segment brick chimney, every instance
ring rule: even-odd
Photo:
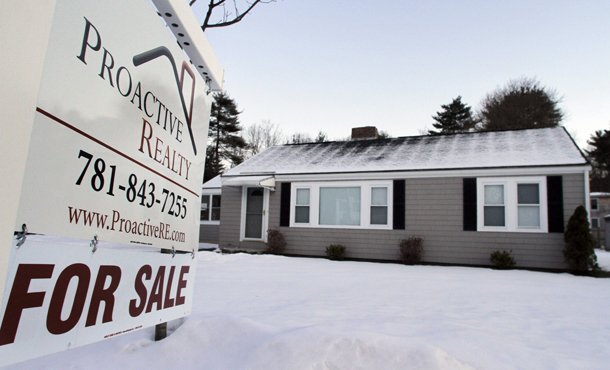
[[[378,139],[378,131],[376,127],[372,126],[365,126],[367,127],[362,127],[352,128],[351,139],[354,140],[369,140]]]

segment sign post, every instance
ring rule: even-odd
[[[154,0],[155,9],[147,0],[94,2],[74,2],[66,0],[45,0],[32,5],[9,0],[10,16],[16,20],[3,19],[3,23],[31,26],[36,32],[2,33],[3,65],[14,68],[2,76],[2,110],[11,121],[3,121],[2,152],[1,200],[3,212],[0,239],[0,366],[89,343],[190,314],[195,273],[194,257],[198,246],[199,193],[203,175],[212,90],[222,90],[223,72],[186,1]],[[171,254],[159,254],[160,249],[172,250]],[[23,235],[14,238],[13,234],[23,230]]]

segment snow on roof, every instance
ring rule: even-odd
[[[221,188],[222,186],[221,179],[220,175],[217,175],[217,176],[209,180],[202,185],[202,189],[208,189],[217,188]]]
[[[388,139],[302,144],[288,144],[269,148],[225,173],[223,177],[268,173],[283,174],[298,174],[395,171],[439,170],[512,167],[524,167],[578,165],[587,165],[588,161],[563,127],[552,128],[459,134],[451,135],[403,137]]]
[[[606,192],[591,192],[590,195],[590,197],[610,197],[610,193]]]

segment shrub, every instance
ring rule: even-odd
[[[490,260],[493,266],[498,269],[510,269],[516,265],[515,259],[511,256],[512,250],[510,251],[502,250],[504,251],[495,251],[491,253]]]
[[[273,254],[282,254],[284,251],[287,243],[286,242],[284,234],[275,228],[267,230],[268,234],[267,243],[267,248],[266,252]]]
[[[423,242],[423,238],[416,236],[412,236],[407,238],[400,240],[399,245],[399,258],[402,262],[406,264],[411,265],[419,263],[422,259],[424,255]]]
[[[599,269],[594,249],[596,245],[596,240],[591,234],[587,211],[583,206],[578,206],[569,220],[564,235],[565,247],[563,251],[564,259],[568,265],[571,272],[578,274],[585,274],[591,271],[596,273]]]
[[[345,256],[346,248],[346,246],[340,245],[331,245],[327,247],[326,248],[326,256],[331,260],[337,260],[339,261],[344,260]]]

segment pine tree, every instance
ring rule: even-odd
[[[452,103],[447,105],[441,105],[443,111],[437,113],[437,115],[432,117],[436,122],[432,124],[439,131],[429,130],[428,132],[430,135],[451,134],[463,132],[467,132],[477,124],[472,117],[471,107],[468,106],[461,101],[461,96],[456,97],[458,98],[453,99]]]
[[[569,220],[564,235],[564,240],[566,244],[563,253],[565,261],[568,265],[570,270],[575,273],[581,274],[585,274],[589,272],[598,270],[597,259],[593,248],[597,245],[595,238],[591,234],[587,211],[583,206],[578,206]]]
[[[239,124],[238,116],[241,112],[237,108],[236,103],[229,96],[226,92],[221,92],[214,95],[214,101],[212,104],[208,135],[208,146],[206,154],[206,161],[204,177],[204,182],[209,180],[222,173],[226,170],[225,162],[231,166],[235,166],[243,161],[242,149],[246,149],[247,143],[239,134],[242,128]]]
[[[586,143],[590,146],[590,150],[585,150],[592,165],[593,169],[590,174],[591,180],[591,191],[610,192],[610,130],[597,130]]]

